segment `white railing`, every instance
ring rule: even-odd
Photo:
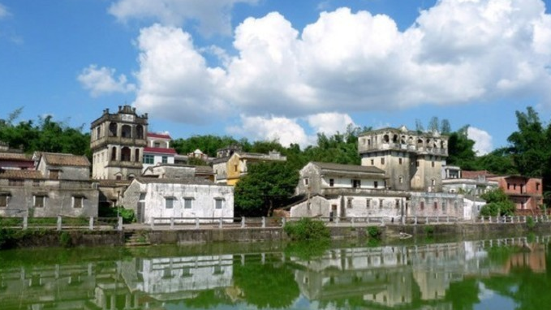
[[[86,218],[82,217],[65,217],[61,216],[53,217],[30,217],[25,216],[21,217],[0,217],[0,228],[23,229],[34,229],[55,230],[59,231],[64,230],[114,230],[123,231],[123,222],[122,217],[114,218],[108,218],[90,217]]]

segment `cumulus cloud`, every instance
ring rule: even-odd
[[[115,93],[127,93],[135,90],[135,85],[128,83],[126,77],[123,73],[117,77],[115,77],[116,70],[111,68],[104,67],[98,68],[97,65],[90,65],[90,66],[82,70],[81,74],[77,78],[77,79],[85,89],[90,91],[91,95],[95,97],[106,94]]]
[[[490,153],[493,149],[492,140],[492,136],[487,132],[481,129],[474,127],[469,127],[467,131],[467,135],[469,139],[470,139],[476,142],[473,148],[475,152],[479,155],[484,155]]]
[[[220,94],[221,82],[224,78],[225,72],[219,68],[209,68],[203,56],[195,49],[190,35],[179,28],[162,26],[157,24],[141,30],[138,40],[140,71],[135,74],[139,85],[135,106],[141,110],[148,111],[157,117],[183,122],[197,124],[206,122],[223,116],[229,109],[227,103]]]
[[[356,125],[350,116],[347,114],[332,112],[330,113],[321,113],[313,115],[307,116],[306,119],[310,127],[312,127],[316,133],[324,133],[327,135],[332,135],[338,132],[342,133],[346,132],[348,125],[356,126]]]
[[[366,11],[353,12],[346,8],[321,13],[316,21],[298,31],[281,13],[274,12],[260,18],[247,18],[235,30],[233,45],[236,52],[232,54],[217,47],[195,47],[190,34],[177,27],[158,25],[143,29],[138,40],[140,69],[136,74],[139,86],[135,104],[141,109],[176,121],[194,123],[243,114],[253,118],[260,115],[272,115],[293,120],[304,118],[316,129],[321,129],[322,113],[351,113],[364,111],[404,109],[426,104],[443,105],[490,101],[495,99],[528,96],[540,98],[540,104],[551,104],[551,20],[541,0],[440,0],[432,8],[422,11],[414,24],[404,31],[399,30],[393,19],[385,15],[374,15]],[[136,10],[141,11],[151,1],[121,0],[112,7],[112,13],[126,19],[140,14],[120,13],[124,5],[135,4]],[[221,66],[210,65],[203,52],[219,55]],[[164,0],[168,8],[175,5],[172,1]],[[215,1],[214,7],[223,2]]]
[[[287,147],[292,143],[298,144],[302,147],[310,144],[310,137],[307,136],[303,128],[298,124],[296,119],[291,119],[283,117],[273,117],[249,116],[241,115],[241,126],[236,126],[227,128],[227,131],[232,134],[247,136],[253,140],[266,140],[270,141],[274,140],[279,141],[280,144]]]
[[[180,26],[191,20],[198,22],[199,30],[204,34],[210,35],[214,33],[231,34],[231,10],[234,5],[238,3],[245,3],[254,4],[258,0],[211,0],[207,1],[185,0],[158,0],[154,1],[146,0],[120,0],[111,5],[108,12],[113,15],[118,19],[122,21],[126,21],[130,19],[151,19],[162,24],[170,26]]]

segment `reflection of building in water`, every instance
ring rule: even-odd
[[[546,271],[546,254],[545,249],[547,245],[543,244],[532,243],[526,245],[527,248],[519,253],[513,253],[503,267],[504,274],[508,274],[512,269],[519,268],[528,268],[537,273],[542,273]]]
[[[206,290],[217,288],[224,288],[232,286],[233,270],[233,255],[216,255],[213,256],[175,257],[169,258],[135,259],[123,263],[123,270],[122,274],[128,287],[132,291],[142,291],[150,297],[159,301],[176,300],[196,297],[197,293]]]

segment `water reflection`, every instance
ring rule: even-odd
[[[353,308],[454,309],[497,308],[542,309],[547,307],[551,301],[548,293],[551,288],[551,273],[547,270],[549,237],[529,241],[525,238],[520,238],[421,245],[371,247],[332,248],[322,251],[320,256],[307,258],[277,250],[258,253],[240,253],[167,257],[153,249],[141,254],[103,259],[80,254],[72,259],[37,257],[31,260],[0,254],[0,302],[2,309],[188,309],[221,307],[225,309],[258,308],[313,309],[349,309]]]

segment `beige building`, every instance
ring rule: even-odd
[[[116,114],[109,113],[109,109],[105,109],[101,117],[92,122],[91,127],[91,142],[90,146],[93,153],[93,161],[92,178],[97,179],[105,179],[130,180],[140,175],[143,167],[142,160],[144,148],[147,146],[148,114],[140,115],[137,114],[135,108],[126,105],[120,106]]]
[[[216,183],[226,184],[234,186],[238,182],[240,178],[247,174],[247,166],[249,163],[260,162],[285,162],[287,158],[276,151],[269,152],[269,154],[250,153],[241,151],[239,147],[232,146],[218,151],[217,158],[213,160],[213,167]]]
[[[385,171],[388,178],[387,184],[388,188],[394,190],[437,192],[442,192],[442,167],[448,154],[448,137],[437,132],[423,133],[408,130],[404,125],[400,128],[387,128],[365,132],[359,136],[358,149],[362,159],[362,166],[373,166]]]

